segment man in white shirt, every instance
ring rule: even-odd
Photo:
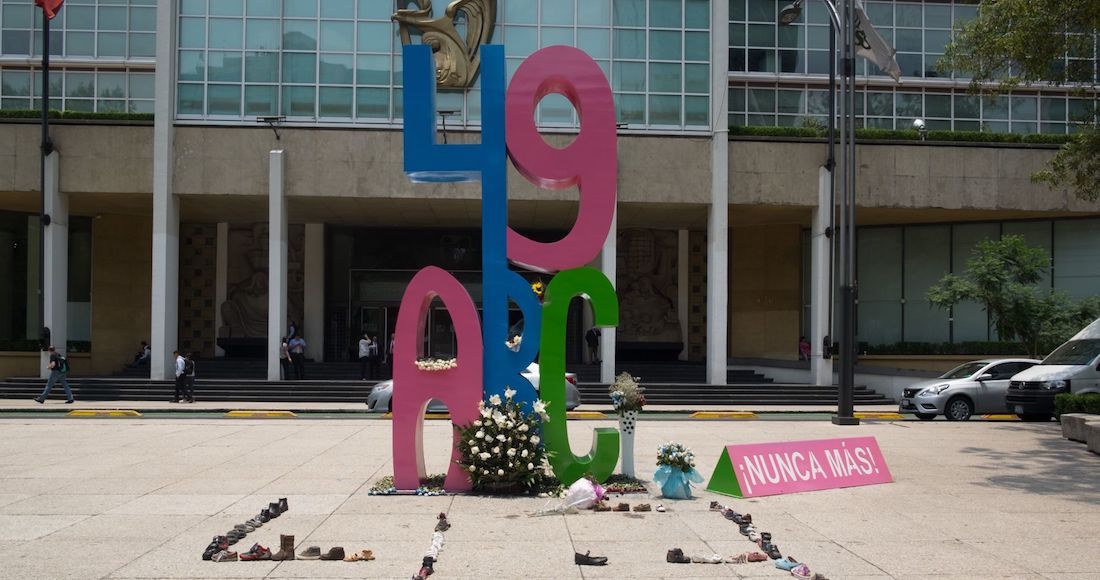
[[[371,342],[367,334],[364,333],[358,343],[358,357],[360,364],[360,380],[367,380],[367,369],[368,365]]]
[[[175,403],[179,403],[185,389],[185,384],[186,378],[184,374],[185,366],[185,358],[177,351],[173,351],[173,355],[175,362],[175,393],[172,402]]]

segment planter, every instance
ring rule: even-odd
[[[619,416],[619,429],[620,433],[622,474],[631,477],[635,477],[634,458],[634,447],[635,431],[638,414],[637,410],[625,411]]]

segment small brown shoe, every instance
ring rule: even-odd
[[[634,506],[633,511],[638,512],[648,512],[652,511],[650,504],[646,503],[639,504]]]
[[[613,508],[613,511],[620,512],[630,512],[630,505],[624,502],[620,503]]]
[[[344,560],[345,556],[345,552],[343,547],[333,547],[326,553],[321,554],[319,558],[321,560]]]

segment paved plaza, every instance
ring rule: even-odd
[[[1100,458],[1061,438],[1058,425],[1011,422],[866,422],[858,427],[835,427],[827,421],[640,421],[637,439],[639,476],[652,477],[656,446],[672,439],[695,449],[700,471],[709,477],[723,444],[866,435],[876,436],[896,480],[893,484],[740,501],[703,492],[691,501],[643,500],[668,506],[668,513],[592,513],[528,517],[548,500],[470,496],[384,497],[367,495],[373,481],[392,472],[388,419],[336,419],[236,420],[207,415],[181,418],[79,419],[29,415],[0,419],[0,578],[411,578],[429,544],[437,512],[447,512],[452,523],[433,578],[628,578],[791,577],[769,563],[668,565],[666,550],[679,546],[688,554],[735,554],[755,547],[707,504],[715,498],[752,515],[759,529],[771,532],[780,550],[833,579],[908,578],[1100,578]],[[245,520],[279,497],[288,497],[290,510],[234,546],[243,553],[254,541],[277,549],[280,534],[294,534],[299,550],[311,545],[373,550],[378,560],[362,563],[312,561],[211,563],[199,558],[210,538]],[[424,432],[430,473],[445,468],[448,422],[429,421]],[[572,421],[570,427],[575,452],[589,447],[592,427],[613,425],[610,421]],[[607,567],[576,567],[572,553],[589,551],[610,557]]]

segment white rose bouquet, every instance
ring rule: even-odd
[[[545,419],[545,404],[542,400],[535,403],[533,412],[525,413],[519,403],[513,400],[516,391],[506,388],[504,400],[497,394],[479,403],[479,418],[471,423],[458,429],[461,439],[459,447],[462,457],[458,462],[470,474],[475,490],[488,491],[508,491],[515,492],[536,489],[545,476],[543,461],[545,455],[538,432],[540,417]]]

